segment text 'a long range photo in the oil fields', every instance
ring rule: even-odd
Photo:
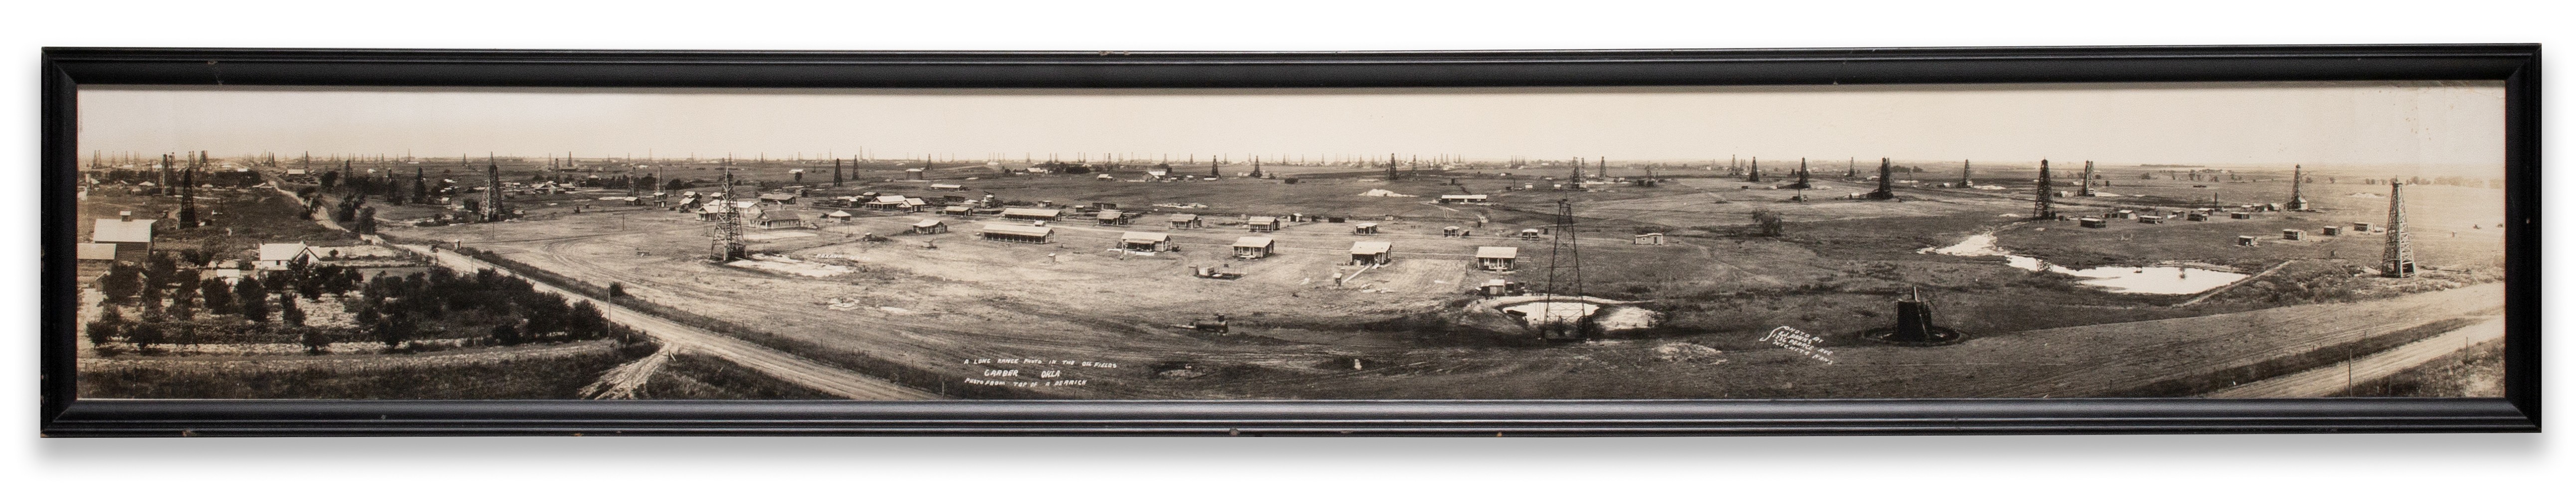
[[[1425,89],[572,89],[82,86],[78,94],[78,397],[85,399],[1631,399],[2503,396],[2504,85],[2490,82],[2296,82]]]

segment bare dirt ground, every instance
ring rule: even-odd
[[[1799,193],[1713,177],[1583,192],[1498,191],[1530,178],[1484,174],[1389,181],[1321,167],[1297,185],[1269,179],[1149,184],[1058,176],[852,185],[898,194],[994,194],[1008,201],[1117,202],[1127,209],[1204,214],[1208,229],[1167,230],[1158,213],[1121,227],[1062,220],[1052,244],[989,243],[972,237],[985,218],[947,218],[955,233],[912,236],[904,225],[930,215],[866,213],[808,236],[754,240],[752,251],[852,268],[851,274],[809,277],[704,263],[706,225],[687,213],[621,208],[503,223],[384,230],[398,239],[456,241],[597,285],[617,284],[639,299],[745,325],[830,351],[862,353],[953,376],[956,384],[1007,384],[1044,398],[1489,398],[2085,396],[2334,343],[2377,329],[2493,310],[2499,284],[2470,278],[2469,287],[2347,303],[2244,301],[2169,308],[2185,296],[2119,295],[2073,286],[2064,277],[2015,269],[1993,260],[1912,253],[2017,220],[2029,211],[2028,190],[1901,189],[1897,203],[1833,199],[1866,185],[1820,178],[1830,189]],[[1508,232],[1544,223],[1559,198],[1578,203],[1589,292],[1667,310],[1670,320],[1644,338],[1555,347],[1534,343],[1506,321],[1468,309],[1467,288],[1494,277],[1529,281],[1543,268],[1547,242],[1505,238]],[[2350,258],[2370,237],[2261,246],[2253,255],[2190,241],[2134,241],[2143,225],[2076,231],[2068,224],[2017,228],[2002,243],[2034,254],[2202,261],[2225,265],[2297,258]],[[1971,334],[1967,344],[1926,349],[1856,345],[1849,334],[1893,322],[1883,315],[1895,293],[1918,286],[1936,294],[1939,320]],[[1381,222],[1384,234],[1355,237],[1346,223],[1297,223],[1276,234],[1280,255],[1250,262],[1227,257],[1243,215],[1283,215],[1294,211]],[[2428,266],[2474,265],[2501,250],[2500,230],[2422,225],[2419,256]],[[1759,336],[1777,325],[1825,334],[1834,365],[1769,345]],[[2171,202],[2208,189],[2160,183],[2112,188],[2145,197],[2069,201],[2068,208]],[[1346,249],[1359,239],[1394,242],[1396,262],[1335,285],[1353,272]],[[2485,189],[2427,186],[2408,189],[2424,211],[2492,199]],[[1476,246],[1522,246],[1521,271],[1495,274],[1468,268]],[[1170,232],[1179,250],[1144,256],[1110,251],[1126,231]],[[2272,220],[2167,224],[2156,238],[2233,235]],[[1792,222],[1787,238],[1747,238],[1739,229],[1757,208],[1779,211]],[[2333,221],[2373,222],[2367,197],[2319,200]],[[1655,351],[1676,342],[1711,348],[1724,355],[1677,364]],[[1437,204],[1430,197],[1459,192],[1494,193],[1492,205]],[[1222,336],[1173,326],[1227,315],[1233,332]],[[1671,230],[1672,245],[1631,245],[1627,233]],[[1247,273],[1237,281],[1193,278],[1194,265]],[[917,189],[931,182],[965,183],[960,193]],[[1449,225],[1477,231],[1469,239],[1439,236]],[[1154,209],[1152,203],[1203,203],[1205,209]],[[1420,197],[1361,197],[1374,188]],[[2332,186],[2309,196],[2362,193]],[[2091,234],[2073,241],[2048,234]]]

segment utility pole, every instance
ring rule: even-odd
[[[1561,199],[1557,202],[1557,217],[1551,231],[1552,236],[1550,256],[1540,313],[1529,321],[1543,340],[1573,341],[1589,338],[1580,308],[1566,309],[1558,300],[1561,296],[1580,300],[1585,294],[1580,270],[1579,246],[1576,240],[1575,221],[1569,200]]]

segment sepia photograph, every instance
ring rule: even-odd
[[[78,399],[1229,400],[1391,400],[2504,397],[2506,90],[2500,81],[2371,81],[1264,89],[746,89],[80,85],[77,92]]]

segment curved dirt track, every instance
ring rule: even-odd
[[[722,358],[787,382],[846,398],[864,400],[913,400],[940,399],[938,395],[810,360],[734,338],[637,312],[618,305],[540,282],[531,282],[539,291],[555,293],[573,299],[587,300],[598,307],[612,321],[626,325],[652,336],[663,343],[685,348],[693,352]],[[508,270],[445,249],[434,253],[420,246],[399,245],[406,249],[429,255],[442,265],[466,271],[489,268],[508,275]]]

